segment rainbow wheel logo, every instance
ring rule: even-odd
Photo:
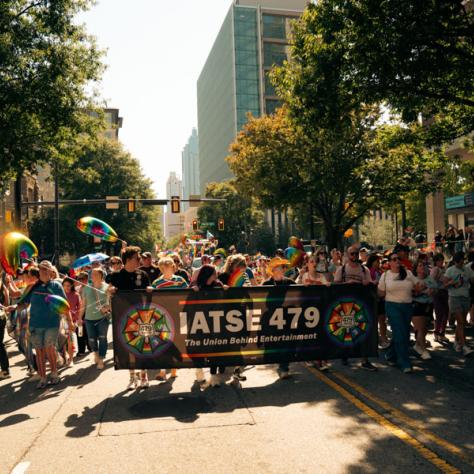
[[[153,357],[166,351],[172,345],[174,338],[174,326],[173,321],[166,309],[158,305],[148,305],[131,308],[124,318],[121,334],[124,343],[128,351],[139,357]]]
[[[348,298],[349,299],[340,300],[331,305],[326,315],[325,322],[325,327],[327,332],[330,337],[336,344],[347,348],[352,347],[364,340],[368,335],[370,327],[370,321],[367,310],[363,304]]]

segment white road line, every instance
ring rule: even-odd
[[[23,462],[22,462],[15,466],[15,467],[11,472],[11,474],[24,474],[27,470],[29,467],[31,463],[27,461]]]

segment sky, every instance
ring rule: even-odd
[[[231,0],[98,0],[96,5],[78,17],[77,21],[85,23],[89,33],[96,36],[99,47],[107,50],[104,62],[107,66],[99,90],[108,107],[118,108],[123,119],[123,126],[119,131],[119,138],[129,152],[140,161],[145,175],[154,181],[154,188],[158,198],[166,198],[166,181],[171,171],[176,171],[181,176],[181,153],[191,134],[193,126],[197,128],[197,80],[232,1]]]

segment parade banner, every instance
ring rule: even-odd
[[[191,289],[156,290],[151,293],[144,291],[119,291],[112,299],[114,359],[116,369],[134,369],[181,368],[262,364],[348,357],[377,356],[376,294],[373,286],[345,284],[329,286],[270,286],[204,290],[196,292]]]

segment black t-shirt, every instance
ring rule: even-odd
[[[275,281],[273,277],[263,282],[264,287],[265,286],[285,286],[294,285],[295,283],[292,279],[285,277],[281,280],[279,281]]]
[[[227,285],[230,277],[231,276],[227,273],[220,273],[218,277],[219,280],[225,285]]]
[[[141,270],[147,274],[150,282],[152,283],[155,280],[160,277],[161,273],[161,272],[157,266],[152,265],[148,267],[143,266],[138,269]]]
[[[176,275],[180,276],[185,279],[185,281],[189,284],[190,282],[190,278],[188,272],[187,273],[184,269],[180,269],[176,271],[175,274]]]
[[[110,284],[119,290],[127,290],[144,289],[151,284],[147,273],[139,269],[134,272],[129,272],[122,268],[119,272],[111,273]]]

